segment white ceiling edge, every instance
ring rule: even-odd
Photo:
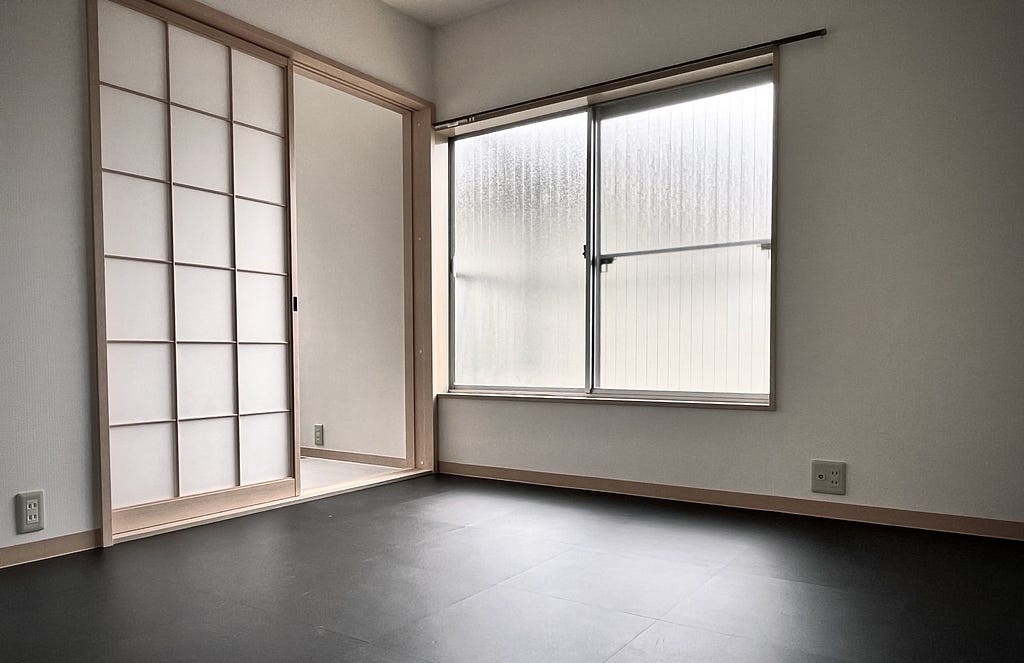
[[[380,0],[402,13],[422,23],[435,28],[447,25],[472,15],[483,12],[507,3],[511,0]]]

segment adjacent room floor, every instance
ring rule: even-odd
[[[300,457],[300,470],[301,484],[303,493],[314,491],[333,486],[343,485],[353,481],[379,475],[395,473],[397,468],[375,465],[309,457]]]
[[[533,663],[667,661],[1024,661],[1024,543],[447,477],[425,477],[70,556],[0,571],[0,659],[7,661],[341,661],[386,663],[527,661]]]

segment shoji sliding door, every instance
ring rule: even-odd
[[[291,298],[292,292],[289,155],[289,87],[285,59],[185,19],[180,25],[145,4],[96,0],[90,4],[92,67],[94,142],[97,295],[101,436],[105,445],[107,531],[114,535],[296,494]]]

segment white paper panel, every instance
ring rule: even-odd
[[[146,180],[104,172],[102,176],[103,200],[104,244],[105,253],[110,254],[159,259],[167,259],[169,242],[167,185]]]
[[[284,208],[238,199],[236,203],[236,259],[238,268],[282,273],[287,271],[288,262],[287,223],[286,212]]]
[[[280,67],[240,52],[232,50],[234,98],[234,120],[282,134],[284,125],[284,70]]]
[[[219,419],[181,422],[179,426],[179,481],[182,495],[202,493],[237,486],[237,458],[236,431],[234,418]]]
[[[107,338],[113,340],[171,340],[170,307],[170,268],[166,264],[107,258],[105,262],[106,312]]]
[[[169,423],[112,428],[109,436],[110,460],[111,499],[113,509],[175,498],[176,485],[174,425]]]
[[[173,419],[172,373],[173,346],[169,344],[109,344],[107,354],[107,373],[110,420],[112,424]]]
[[[232,266],[231,197],[179,187],[173,187],[174,244],[176,261],[222,266]]]
[[[171,101],[229,118],[230,95],[229,90],[229,52],[227,47],[201,36],[174,26],[169,26],[170,91]]]
[[[280,204],[285,204],[285,140],[275,136],[235,125],[235,170],[236,194]]]
[[[292,454],[291,431],[291,416],[287,414],[262,415],[244,416],[240,418],[240,459],[241,481],[243,485],[284,478],[291,475]]]
[[[234,353],[234,345],[203,345],[181,344],[178,348],[178,413],[181,418],[230,414],[235,412],[234,383],[235,376]]]
[[[241,345],[239,349],[239,384],[240,412],[263,412],[290,409],[290,375],[288,346],[278,345]]]
[[[223,192],[231,192],[230,153],[230,125],[225,121],[179,108],[171,108],[172,132],[172,157],[173,181]]]
[[[106,168],[167,180],[167,110],[165,105],[159,102],[118,90],[102,87],[100,92],[101,98],[101,129],[102,165]]]
[[[99,80],[161,98],[165,98],[166,65],[165,54],[165,26],[163,22],[106,0],[99,0],[98,5],[99,45]]]
[[[233,341],[234,337],[233,273],[225,270],[175,266],[175,279],[176,336],[178,340],[195,341]]]
[[[238,340],[252,342],[283,342],[288,340],[287,322],[289,313],[288,286],[286,277],[238,272],[237,277],[238,299]]]

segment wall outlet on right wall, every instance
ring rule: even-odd
[[[842,462],[818,460],[812,460],[812,469],[811,486],[812,492],[841,495],[846,494],[846,463]]]

